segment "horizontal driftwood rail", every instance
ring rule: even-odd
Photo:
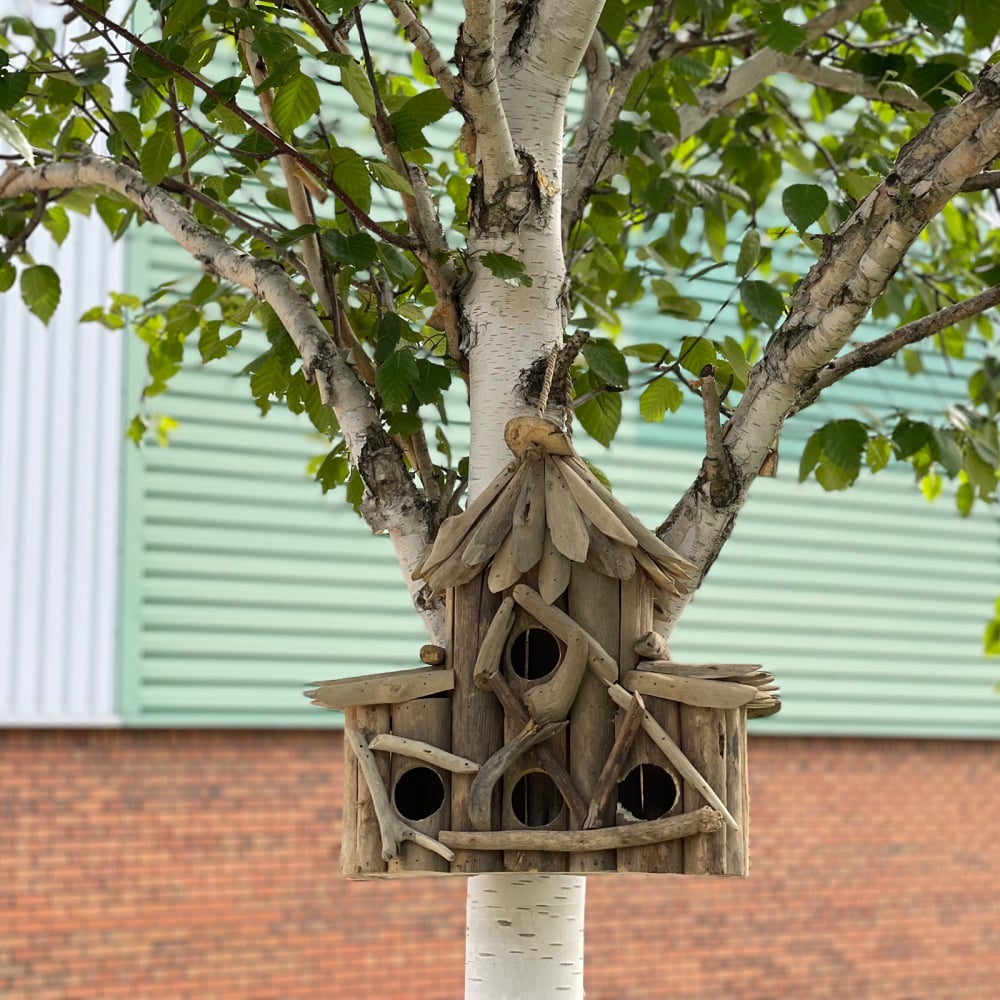
[[[675,816],[616,827],[577,831],[537,830],[471,831],[440,831],[438,838],[441,843],[453,849],[472,850],[501,850],[574,852],[628,848],[660,843],[703,833],[714,832],[721,828],[724,820],[718,811],[707,806]]]

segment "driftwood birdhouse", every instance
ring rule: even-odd
[[[446,595],[449,624],[448,648],[424,647],[424,668],[321,684],[311,695],[315,703],[345,711],[347,752],[342,869],[349,878],[500,871],[600,872],[626,871],[745,875],[748,869],[747,715],[773,713],[780,706],[772,677],[755,665],[675,663],[655,623],[662,596],[679,592],[693,567],[646,528],[596,479],[555,424],[540,418],[519,418],[508,423],[505,438],[515,458],[462,513],[447,519],[415,574]]]

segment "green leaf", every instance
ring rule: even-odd
[[[13,285],[17,277],[17,272],[15,267],[9,261],[0,262],[0,293],[8,291]]]
[[[610,446],[620,424],[622,412],[621,394],[614,391],[600,391],[594,397],[575,409],[574,416],[593,439],[605,447]]]
[[[961,449],[953,434],[946,431],[931,429],[931,447],[934,457],[941,465],[950,477],[956,476],[962,467],[962,454]]]
[[[412,352],[405,348],[392,353],[376,370],[376,388],[387,410],[401,410],[410,400],[419,377],[416,360]]]
[[[735,376],[745,387],[750,371],[750,364],[745,355],[742,345],[731,336],[727,336],[721,344],[717,346],[718,350],[731,366]]]
[[[352,150],[339,150],[337,162],[333,172],[333,180],[353,202],[365,212],[371,208],[371,178],[364,159]]]
[[[234,333],[224,338],[220,338],[221,320],[203,321],[198,346],[203,363],[222,358],[228,354],[229,350],[237,346],[241,340],[242,332],[238,330]]]
[[[644,364],[657,364],[670,359],[672,356],[670,351],[662,345],[654,343],[643,343],[625,346],[621,352],[627,356],[635,357]]]
[[[957,0],[901,0],[904,7],[914,18],[925,25],[934,33],[940,35],[946,33],[952,28],[958,13],[958,5]],[[989,8],[990,3],[984,3],[984,0],[972,0],[973,4],[981,4]]]
[[[823,451],[830,461],[845,471],[852,474],[852,479],[855,478],[861,467],[861,458],[868,440],[867,428],[860,421],[847,419],[834,421],[826,425],[822,430],[822,443]]]
[[[367,76],[362,67],[352,60],[343,62],[341,66],[341,83],[350,95],[361,112],[367,117],[371,118],[375,116],[376,106],[373,92]]]
[[[29,166],[33,167],[35,163],[34,154],[31,144],[18,125],[2,111],[0,111],[0,140],[4,141],[22,156]]]
[[[822,461],[816,470],[815,477],[825,491],[838,491],[846,489],[851,486],[856,477],[836,464]]]
[[[5,111],[15,106],[27,92],[31,77],[29,73],[24,71],[0,73],[0,111]]]
[[[588,340],[583,347],[582,352],[588,364],[590,371],[602,381],[610,385],[623,388],[628,386],[629,374],[625,358],[616,346],[609,340],[601,338]]]
[[[785,213],[797,230],[804,231],[823,214],[829,202],[828,195],[821,186],[810,184],[792,184],[782,194],[782,206]]]
[[[382,187],[409,195],[414,193],[408,179],[385,163],[375,160],[368,160],[368,167],[371,174]]]
[[[42,224],[53,238],[57,245],[62,245],[69,234],[70,228],[70,222],[67,212],[60,205],[48,205]]]
[[[130,422],[125,435],[126,439],[132,441],[137,448],[141,445],[147,430],[147,426],[146,422],[142,417],[137,415]]]
[[[823,428],[819,428],[810,435],[802,452],[799,469],[799,481],[804,482],[821,459],[823,452],[822,440]]]
[[[755,319],[772,329],[777,325],[783,314],[784,308],[784,301],[780,292],[767,282],[756,280],[744,282],[740,288],[740,300],[747,312]]]
[[[59,276],[51,266],[42,264],[30,266],[21,272],[20,281],[21,296],[28,309],[44,322],[48,323],[58,306],[61,295],[61,288]]]
[[[380,364],[390,357],[396,349],[401,338],[411,331],[403,319],[397,313],[386,313],[379,321],[376,326],[376,339],[375,362]]]
[[[346,235],[336,230],[329,230],[321,235],[321,243],[325,251],[338,261],[360,270],[365,269],[376,260],[378,248],[376,241],[368,233],[357,232]]]
[[[717,352],[713,343],[704,337],[685,337],[682,341],[679,353],[680,366],[695,376],[700,376],[703,369],[708,365],[714,365],[717,360]]]
[[[643,420],[649,422],[659,422],[663,420],[667,412],[677,412],[683,401],[683,393],[677,385],[666,377],[662,377],[651,383],[643,390],[639,400],[639,412]]]
[[[887,466],[892,456],[892,450],[891,443],[887,437],[880,435],[870,439],[866,447],[865,461],[873,473],[880,471]]]
[[[736,275],[743,278],[752,271],[760,260],[761,244],[760,232],[756,229],[748,229],[743,238],[736,264]]]
[[[350,464],[344,452],[344,444],[338,444],[313,469],[310,462],[310,471],[313,471],[315,480],[320,483],[324,494],[345,482],[350,474],[351,470]]]
[[[494,276],[512,285],[522,285],[530,287],[533,283],[532,278],[527,273],[523,263],[508,255],[495,252],[487,252],[479,255],[480,262],[491,271]]]
[[[892,434],[892,440],[899,458],[904,459],[909,457],[916,453],[931,440],[931,428],[926,423],[913,421],[905,417],[898,423]]]
[[[175,137],[172,131],[166,127],[158,127],[144,143],[140,152],[140,169],[145,180],[154,185],[159,184],[167,174],[171,160],[177,151]]]
[[[301,72],[294,76],[287,82],[277,88],[272,109],[272,117],[279,132],[286,137],[290,136],[296,128],[310,120],[320,109],[320,97],[317,85],[311,77]]]
[[[758,30],[758,39],[763,45],[783,53],[792,53],[806,42],[807,37],[804,29],[785,20],[780,2],[761,3],[762,24]]]
[[[417,94],[406,101],[390,117],[390,121],[394,121],[397,116],[405,117],[415,124],[418,128],[422,128],[437,121],[452,109],[452,104],[440,89],[430,89]]]
[[[254,361],[250,381],[251,391],[262,414],[266,414],[270,410],[273,398],[282,398],[287,390],[291,377],[289,363],[279,350],[271,349]]]

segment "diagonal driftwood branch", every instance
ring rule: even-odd
[[[702,481],[695,480],[657,533],[696,564],[702,579],[721,550],[777,433],[807,387],[838,354],[883,291],[920,232],[969,179],[980,174],[1000,153],[1000,66],[986,67],[974,88],[959,104],[936,115],[925,129],[901,150],[893,170],[827,240],[823,253],[797,289],[789,305],[788,315],[769,343],[762,359],[751,371],[745,393],[729,421],[726,445],[738,483],[734,498],[728,506],[715,508]],[[669,632],[690,597],[684,594],[664,601],[664,630]]]
[[[1000,284],[967,299],[900,327],[886,335],[856,348],[831,362],[819,371],[811,382],[803,388],[796,410],[800,411],[815,402],[822,391],[857,370],[875,366],[894,356],[903,347],[919,342],[960,322],[1000,305]]]
[[[449,861],[454,860],[454,852],[434,838],[415,829],[400,818],[393,808],[368,741],[360,732],[347,727],[345,733],[368,786],[382,837],[382,857],[385,862],[399,857],[403,841],[411,841],[435,853]]]
[[[429,541],[432,528],[422,493],[416,487],[401,456],[384,431],[375,402],[326,331],[314,309],[282,267],[275,262],[252,258],[199,224],[190,213],[164,191],[147,183],[136,170],[105,157],[88,154],[74,160],[48,164],[34,168],[10,166],[0,179],[0,198],[12,198],[28,193],[96,186],[107,188],[135,204],[204,267],[260,297],[272,306],[300,353],[306,373],[316,380],[322,401],[336,413],[350,456],[364,479],[368,497],[363,513],[372,530],[390,534],[401,566],[412,571]],[[418,585],[410,587],[433,640],[445,635],[443,607],[423,603]]]

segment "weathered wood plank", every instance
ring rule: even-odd
[[[631,670],[623,676],[623,685],[626,689],[654,697],[679,702],[683,704],[702,708],[729,709],[740,707],[752,701],[756,694],[756,688],[738,683],[681,677],[645,670]]]
[[[325,682],[312,694],[313,702],[327,708],[344,710],[349,707],[368,705],[387,705],[453,690],[455,683],[454,671],[446,668],[425,667]]]

